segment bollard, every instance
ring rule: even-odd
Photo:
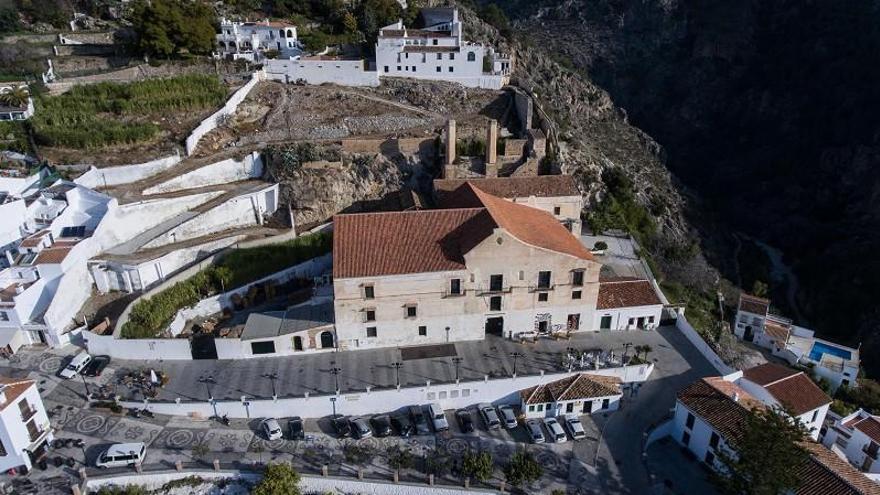
[[[393,474],[393,481],[395,484],[399,483],[399,470],[395,470]]]
[[[322,476],[326,477],[327,475],[328,477],[328,467],[326,464],[322,466]]]
[[[429,485],[433,486],[434,484],[434,474],[429,474],[428,479],[428,481]]]
[[[135,471],[139,474],[142,473],[142,465],[139,463],[137,463],[133,466],[135,467]]]
[[[359,480],[363,480],[364,476],[363,470],[362,468],[358,468],[357,476]]]
[[[470,477],[465,477],[464,482],[464,487],[465,489],[469,489],[470,487]]]
[[[183,467],[182,465],[182,461],[179,460],[175,462],[175,468],[178,472],[182,471]]]
[[[74,495],[81,495],[81,491],[79,485],[71,485],[70,490],[71,488],[71,494]]]
[[[213,466],[215,471],[219,471],[220,469],[220,463],[219,459],[214,459],[213,462]]]
[[[82,467],[78,470],[80,479],[84,481],[87,480],[87,475],[86,468],[84,467]]]

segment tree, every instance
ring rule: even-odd
[[[216,21],[214,14],[209,6],[199,1],[169,0],[141,0],[133,6],[131,17],[133,28],[138,37],[137,48],[145,54],[164,57],[176,55],[183,51],[195,54],[208,54],[213,50],[215,41],[214,25]]]
[[[262,480],[254,487],[250,495],[302,495],[299,487],[300,479],[300,475],[289,464],[277,463],[270,463],[265,469]]]
[[[510,34],[510,29],[509,20],[503,10],[494,3],[492,3],[487,5],[479,11],[479,15],[483,20],[497,29],[502,35],[507,36]]]
[[[342,22],[344,29],[347,34],[352,34],[357,32],[358,26],[356,17],[350,12],[346,11],[343,15]]]
[[[602,241],[597,241],[594,245],[593,249],[599,251],[603,251],[609,248],[606,242]]]
[[[808,435],[803,426],[784,411],[776,408],[756,408],[749,411],[742,425],[742,433],[738,438],[731,440],[731,446],[735,451],[725,448],[718,449],[718,459],[723,466],[720,470],[713,472],[712,476],[722,493],[732,495],[776,495],[793,491],[798,487],[800,481],[796,471],[792,467],[808,461],[808,454],[797,444]]]
[[[512,485],[517,486],[524,484],[529,484],[540,479],[543,474],[543,468],[533,457],[530,453],[524,450],[521,450],[514,454],[504,469],[505,477],[507,481]]]
[[[451,466],[451,459],[447,453],[438,449],[434,449],[434,450],[425,454],[424,461],[424,472],[427,474],[432,474],[438,477],[446,474],[449,470]]]
[[[11,107],[23,107],[28,103],[29,93],[26,88],[22,86],[17,86],[19,87],[10,88],[0,94],[0,102]]]
[[[209,447],[205,443],[201,442],[192,446],[192,456],[198,460],[203,460],[206,455],[210,452]]]
[[[475,453],[468,451],[463,455],[462,462],[461,473],[463,477],[469,477],[482,482],[490,478],[493,471],[493,460],[490,452],[483,452]]]
[[[644,360],[647,361],[648,359],[648,354],[653,351],[653,348],[648,344],[646,344],[641,346],[641,351],[644,355]]]
[[[300,36],[300,40],[307,51],[312,52],[321,52],[329,45],[329,36],[324,32],[317,29],[314,29]]]
[[[759,280],[756,280],[754,283],[751,291],[754,296],[761,297],[766,297],[768,294],[768,286],[766,283]]]
[[[410,468],[414,465],[414,460],[410,451],[399,446],[394,446],[387,449],[388,463],[389,467],[397,471]]]
[[[0,6],[0,34],[11,33],[17,31],[21,28],[19,17],[16,7],[10,3],[10,4]]]

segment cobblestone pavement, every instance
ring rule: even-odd
[[[715,372],[675,328],[662,328],[655,332],[624,332],[578,335],[570,341],[541,340],[538,344],[524,345],[493,337],[484,342],[456,343],[457,354],[462,357],[461,377],[481,377],[485,374],[505,375],[513,372],[510,352],[519,351],[527,355],[516,362],[519,373],[562,368],[561,358],[566,347],[613,349],[622,354],[625,343],[652,345],[651,359],[656,365],[654,375],[636,392],[627,391],[618,413],[582,417],[589,439],[576,443],[535,445],[527,444],[524,430],[460,434],[449,412],[453,433],[405,440],[397,438],[371,439],[358,442],[333,438],[325,421],[306,421],[307,440],[268,442],[255,435],[260,420],[233,420],[229,426],[185,417],[136,418],[85,407],[85,388],[82,380],[61,380],[54,375],[75,350],[24,349],[9,360],[0,360],[0,374],[26,376],[37,380],[58,438],[82,438],[87,448],[62,447],[51,452],[50,457],[74,458],[76,466],[33,471],[31,479],[43,484],[38,493],[47,494],[76,478],[85,455],[90,465],[108,444],[118,442],[143,442],[149,445],[147,464],[172,467],[176,461],[193,462],[200,456],[226,463],[289,460],[304,472],[320,472],[320,465],[327,463],[332,473],[353,475],[360,467],[375,476],[392,476],[384,456],[388,446],[399,445],[410,449],[417,457],[458,459],[466,449],[492,452],[498,466],[494,475],[501,480],[501,465],[517,448],[529,448],[545,468],[545,475],[529,492],[548,493],[555,488],[566,489],[569,494],[618,493],[649,493],[654,490],[641,457],[642,432],[668,415],[678,389],[697,378]],[[325,371],[332,359],[344,369],[340,382],[344,390],[358,390],[369,384],[392,385],[394,372],[384,364],[401,358],[398,350],[377,351],[355,351],[288,358],[272,358],[241,361],[144,362],[113,361],[99,379],[86,379],[91,389],[116,382],[114,376],[124,369],[155,367],[172,375],[165,394],[203,399],[207,396],[197,377],[212,373],[218,382],[216,396],[241,396],[243,391],[256,396],[271,396],[271,383],[260,375],[273,371],[279,373],[279,395],[305,390],[332,391],[333,377]],[[455,379],[450,357],[406,361],[400,377],[403,384]],[[354,459],[352,445],[363,446],[367,454],[361,466]],[[425,475],[412,471],[403,476],[422,481]],[[448,475],[449,483],[458,480]]]

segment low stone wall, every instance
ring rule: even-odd
[[[144,189],[143,194],[148,195],[159,194],[242,181],[261,177],[264,169],[261,153],[255,151],[248,155],[241,161],[232,158],[213,163],[188,172],[151,187]]]
[[[676,321],[676,327],[712,365],[722,375],[727,375],[738,370],[726,364],[711,347],[687,321],[683,315],[679,315]]]
[[[171,156],[143,163],[101,168],[90,166],[89,170],[72,182],[90,188],[107,187],[135,182],[157,174],[172,167],[181,161],[180,155],[176,154]]]
[[[411,154],[422,153],[428,150],[434,150],[434,138],[400,138],[398,139],[343,139],[341,142],[343,151],[350,153],[377,154],[378,153],[389,155],[396,154]]]
[[[224,118],[232,116],[235,112],[237,108],[259,81],[265,79],[265,74],[262,70],[253,73],[251,80],[235,92],[224,105],[221,109],[202,121],[191,133],[186,140],[186,152],[187,156],[192,155],[202,137],[219,126]]]

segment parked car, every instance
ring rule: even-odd
[[[265,418],[261,423],[261,429],[263,432],[266,439],[270,441],[277,440],[283,438],[283,433],[280,425],[278,421],[274,418]]]
[[[563,443],[567,441],[567,437],[564,430],[560,424],[556,419],[551,417],[551,418],[544,418],[544,424],[549,434],[549,438],[556,443]]]
[[[396,414],[391,417],[391,424],[400,436],[405,437],[409,437],[415,433],[415,428],[411,420],[404,412],[400,414]]]
[[[364,439],[372,437],[373,433],[368,423],[367,419],[363,418],[357,418],[351,421],[351,428],[355,437],[359,439]]]
[[[461,409],[455,412],[455,416],[460,428],[463,433],[470,433],[475,431],[474,423],[470,411],[466,409]]]
[[[369,421],[376,437],[384,437],[389,436],[392,432],[390,415],[384,414],[373,416],[373,418]]]
[[[506,429],[513,429],[517,427],[518,423],[513,407],[509,405],[504,405],[497,407],[500,414],[500,417]]]
[[[530,419],[525,422],[526,431],[528,431],[530,438],[532,442],[537,444],[545,442],[545,437],[541,425],[541,421],[537,419]]]
[[[428,405],[428,409],[432,422],[433,427],[436,432],[449,431],[449,425],[442,407],[439,403],[432,403]]]
[[[482,416],[486,426],[490,430],[496,430],[501,428],[501,422],[495,409],[491,404],[486,403],[478,404],[478,408]]]
[[[414,405],[409,407],[409,413],[416,430],[416,434],[421,435],[427,435],[431,433],[427,418],[421,406]]]
[[[103,468],[123,467],[140,464],[144,461],[146,453],[146,448],[144,443],[129,443],[125,444],[113,444],[97,458],[95,463],[96,467]]]
[[[340,415],[335,416],[331,417],[331,422],[336,433],[339,438],[344,438],[350,436],[352,432],[350,423],[347,417]]]
[[[78,375],[91,361],[92,357],[86,352],[82,352],[73,357],[70,363],[59,373],[60,377],[67,379],[71,379]]]
[[[107,367],[111,360],[110,356],[104,355],[93,356],[91,361],[83,368],[82,372],[83,376],[94,377],[100,376],[105,368]]]
[[[568,431],[571,436],[575,441],[584,439],[586,438],[586,434],[582,424],[579,419],[576,415],[567,415],[564,419],[564,423]]]
[[[304,428],[304,424],[303,420],[299,417],[295,416],[288,420],[288,428],[291,441],[292,440],[303,440],[305,437]]]

